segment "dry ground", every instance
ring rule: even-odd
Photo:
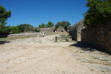
[[[12,40],[8,43],[2,44],[0,46],[0,74],[111,74],[111,56],[105,53],[104,53],[97,51],[92,51],[94,52],[89,51],[85,51],[78,47],[69,45],[73,44],[77,42],[54,42],[54,38],[58,35],[49,35],[45,37],[35,37],[23,39]]]

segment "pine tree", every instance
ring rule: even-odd
[[[5,36],[7,36],[8,32],[9,34],[8,29],[5,25],[6,25],[6,20],[9,19],[7,18],[11,16],[11,11],[6,11],[6,9],[4,7],[0,6],[0,37]]]
[[[111,17],[111,0],[87,0],[87,4],[88,10],[85,14],[85,23],[87,27],[98,27],[103,25],[101,24],[104,24],[110,21]]]

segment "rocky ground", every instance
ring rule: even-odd
[[[70,45],[75,44],[77,43],[73,41],[71,42],[55,42],[55,37],[60,35],[47,35],[49,36],[41,37],[35,37],[23,39],[12,40],[9,42],[4,44],[0,44],[0,74],[111,74],[111,55],[109,55],[105,53],[95,50],[96,51],[84,51],[83,48]]]

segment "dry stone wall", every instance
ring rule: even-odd
[[[104,26],[104,27],[93,28],[91,27],[90,29],[86,29],[84,26],[83,20],[82,22],[80,22],[76,24],[73,26],[72,27],[69,33],[71,36],[73,40],[77,41],[81,41],[87,44],[89,44],[98,48],[102,49],[104,51],[109,51],[107,52],[111,53],[111,22],[105,25]]]
[[[85,30],[82,30],[82,35],[81,39],[82,37],[82,42],[84,42],[92,45],[100,48],[106,51],[111,52],[111,30],[110,29],[111,27],[106,27],[111,25],[111,24],[105,24],[108,26],[105,27],[93,28],[91,28],[87,30],[83,29]]]
[[[71,36],[73,40],[77,41],[81,41],[81,31],[82,33],[81,29],[82,30],[84,26],[83,25],[83,21],[82,21],[78,23],[73,25],[70,31],[69,32],[69,33]]]

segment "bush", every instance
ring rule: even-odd
[[[19,26],[18,24],[19,32],[33,32],[34,30],[33,26],[29,24],[20,24]]]
[[[45,28],[47,26],[43,23],[39,25],[39,28]]]
[[[9,27],[10,33],[16,34],[14,33],[19,33],[19,28],[16,26],[11,26]]]
[[[66,32],[70,29],[70,25],[72,25],[67,21],[61,21],[63,22],[58,22],[55,27],[55,30],[53,31],[57,30],[57,28],[61,26],[62,27],[64,28]]]
[[[40,32],[40,28],[38,26],[36,29],[35,27],[35,32]]]

